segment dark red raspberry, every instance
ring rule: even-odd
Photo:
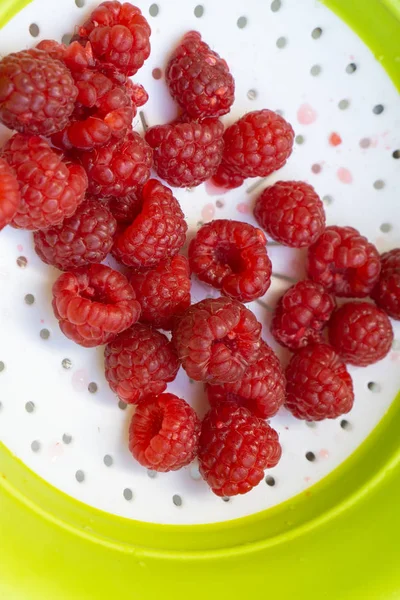
[[[128,93],[134,106],[140,107],[147,103],[149,96],[147,92],[144,87],[140,84],[135,83],[128,79],[126,80],[125,86]]]
[[[235,84],[226,62],[216,52],[212,51],[206,43],[201,40],[201,36],[198,32],[192,31],[186,34],[181,43],[174,52],[166,68],[166,81],[172,96],[185,112],[193,118],[198,119],[221,116],[228,113],[234,100]]]
[[[117,223],[127,225],[131,224],[136,217],[140,212],[142,204],[141,194],[132,192],[126,196],[112,197],[108,197],[105,201],[114,218],[116,219]]]
[[[160,329],[168,330],[172,328],[175,318],[181,315],[190,306],[191,300],[190,290],[191,286],[189,265],[187,259],[180,254],[170,259],[161,262],[152,269],[133,273],[130,279],[131,284],[136,294],[137,299],[141,306],[141,322],[146,323]]]
[[[280,460],[282,452],[277,432],[269,426],[266,422],[251,414],[249,410],[234,403],[226,402],[210,410],[204,419],[202,425],[199,448],[200,473],[217,496],[228,497],[249,492],[254,487],[264,478],[264,470],[275,467]]]
[[[141,400],[151,395],[161,394],[166,388],[168,383],[175,379],[180,365],[176,353],[172,344],[165,335],[146,325],[136,324],[107,345],[105,351],[105,376],[112,390],[126,403],[136,404]]]
[[[158,395],[153,394],[139,404],[132,419],[129,430],[129,448],[134,458],[144,467],[159,472],[175,471],[191,463],[197,455],[201,424],[195,412],[186,401],[170,393]]]
[[[222,158],[224,144],[223,137],[224,127],[221,121],[210,119],[202,123],[188,122],[151,127],[145,134],[146,140],[153,149],[154,167],[158,175],[166,181],[169,185],[177,187],[194,187],[207,180],[215,173]]]
[[[109,267],[99,264],[92,264],[73,272],[63,273],[56,281],[53,286],[53,309],[61,330],[68,338],[85,347],[92,347],[108,343],[120,333],[136,322],[140,315],[140,304],[136,301],[134,292],[125,276]]]
[[[249,302],[265,294],[269,287],[272,268],[270,259],[267,254],[265,237],[262,231],[249,224],[237,221],[221,219],[213,221],[202,226],[189,246],[189,259],[191,268],[200,280],[222,291],[223,294],[242,302]]]
[[[329,341],[338,354],[345,362],[358,366],[367,366],[381,360],[389,353],[393,340],[393,330],[390,321],[385,312],[373,305],[366,302],[349,302],[338,309],[333,315],[329,324]]]
[[[17,53],[9,54],[0,61],[0,122],[10,128],[25,134],[42,135],[48,136],[64,128],[68,122],[74,109],[74,105],[78,92],[71,75],[67,68],[60,62],[54,59],[44,51],[37,49],[29,49]]]
[[[17,211],[12,220],[12,225],[17,228],[36,230],[43,229],[59,224],[66,218],[72,216],[83,199],[88,185],[86,173],[83,168],[79,165],[64,161],[62,154],[52,149],[45,140],[37,136],[25,136],[21,134],[16,134],[8,140],[2,151],[3,156],[15,172],[19,184],[21,195],[21,202]]]
[[[127,2],[122,4],[117,1],[108,1],[100,4],[92,13],[87,21],[79,29],[77,39],[82,42],[89,40],[92,46],[95,57],[104,63],[113,65],[116,69],[127,75],[134,75],[141,67],[150,54],[150,44],[149,40],[151,32],[150,26],[141,13],[140,9]]]
[[[90,152],[83,152],[78,155],[88,175],[89,181],[89,192],[98,196],[125,196],[135,191],[148,181],[152,164],[152,150],[143,138],[137,132],[131,132],[120,142],[110,142],[106,145]]]
[[[297,283],[288,289],[280,299],[274,313],[271,325],[271,332],[280,345],[296,350],[309,344],[322,341],[322,330],[328,322],[336,306],[334,298],[320,285],[312,281],[306,280]]]
[[[187,226],[183,213],[178,202],[174,197],[170,189],[162,185],[159,181],[152,179],[142,189],[142,206],[140,214],[134,220],[116,239],[113,250],[113,254],[116,259],[127,266],[132,266],[138,269],[153,267],[163,260],[175,256],[185,243]]]
[[[44,230],[35,232],[34,237],[35,251],[44,262],[64,271],[73,270],[91,263],[99,263],[103,261],[111,249],[117,225],[116,221],[106,206],[101,206],[97,200],[88,200],[80,206],[72,217],[65,219],[61,225]]]
[[[13,171],[6,161],[0,158],[0,230],[2,229],[11,222],[19,207],[21,202],[21,196],[18,182]]]
[[[387,313],[392,319],[400,320],[400,248],[396,248],[381,255],[381,271],[380,278],[371,295],[377,305]]]
[[[240,178],[244,179],[250,177],[265,177],[284,166],[292,151],[294,135],[294,131],[289,123],[279,115],[269,110],[266,109],[247,113],[225,131],[224,138],[225,145],[221,164],[213,181],[218,185],[224,185],[228,187],[238,187],[241,183]]]
[[[311,246],[323,232],[325,228],[325,214],[322,202],[311,185],[301,181],[279,181],[265,189],[257,200],[254,210],[254,216],[262,228],[275,240],[285,245],[297,248]]]
[[[308,264],[307,268],[309,277],[337,296],[346,297],[364,297],[369,295],[379,278],[381,267],[379,253],[373,244],[372,244],[355,229],[350,227],[329,226],[308,251]]]
[[[353,385],[351,377],[344,364],[332,348],[326,344],[315,344],[302,348],[293,355],[286,371],[287,391],[286,406],[295,417],[311,421],[319,421],[327,418],[333,419],[351,410],[354,400]]]
[[[192,379],[212,384],[235,382],[241,378],[250,364],[256,361],[261,342],[261,326],[252,312],[240,303],[232,299],[220,297],[215,299],[206,299],[188,308],[173,328],[172,339],[184,369]]]
[[[262,340],[259,353],[255,362],[245,371],[242,378],[236,382],[219,385],[206,385],[209,403],[213,407],[225,402],[233,402],[248,409],[256,416],[262,418],[270,418],[276,414],[285,401],[285,378],[278,358],[270,347]]]

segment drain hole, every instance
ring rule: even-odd
[[[32,37],[38,37],[40,32],[39,26],[35,23],[32,23],[29,27],[29,32]]]
[[[308,461],[313,462],[316,460],[316,457],[314,453],[310,451],[308,452],[307,452],[305,456]]]
[[[176,494],[172,497],[173,504],[178,507],[180,507],[182,504],[182,499],[180,495]]]
[[[315,40],[320,38],[322,34],[322,29],[321,27],[317,27],[313,29],[311,35],[314,40],[315,38]]]
[[[381,387],[379,383],[373,382],[369,382],[367,385],[368,389],[372,392],[374,393],[378,393],[381,391]]]
[[[266,484],[271,487],[274,487],[276,483],[275,479],[271,476],[267,476],[265,479]]]

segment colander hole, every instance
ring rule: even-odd
[[[322,166],[316,163],[311,166],[311,169],[312,173],[317,174],[319,174],[322,170]]]
[[[19,256],[16,261],[19,268],[24,268],[26,267],[28,262],[27,258],[23,256]]]
[[[35,301],[35,299],[33,295],[31,294],[27,294],[24,299],[26,304],[29,305],[33,305]]]
[[[129,488],[125,488],[123,491],[123,496],[127,501],[131,501],[133,497],[133,493],[131,489]]]
[[[173,504],[178,507],[182,506],[182,499],[180,495],[176,494],[172,497]]]
[[[271,7],[270,7],[272,12],[277,12],[280,10],[281,6],[281,0],[273,0],[272,4],[271,2]]]
[[[152,4],[149,8],[149,12],[150,16],[155,17],[159,14],[159,6],[156,4]]]
[[[62,367],[67,370],[71,369],[72,365],[72,361],[68,358],[66,358],[62,360]]]
[[[81,470],[77,470],[75,474],[75,477],[78,483],[82,483],[85,479],[85,475],[83,471]]]
[[[360,147],[363,149],[367,149],[371,144],[371,140],[368,138],[362,138],[359,143]]]
[[[295,142],[299,145],[300,145],[304,144],[305,140],[304,136],[300,134],[295,137]]]
[[[222,497],[222,501],[226,503],[229,503],[231,500],[231,498],[229,497]]]
[[[314,40],[316,40],[320,38],[322,34],[322,29],[321,27],[317,27],[313,29],[311,35]]]
[[[378,104],[374,106],[373,109],[372,108],[374,114],[378,115],[384,112],[384,106],[382,104]]]
[[[61,40],[63,44],[67,45],[68,46],[71,42],[71,41],[73,34],[67,33],[63,35]]]
[[[70,434],[64,433],[62,437],[62,440],[64,444],[69,445],[72,441],[72,436]]]
[[[88,389],[89,393],[93,394],[97,392],[98,391],[98,387],[97,383],[94,382],[90,382],[88,386]]]
[[[346,99],[343,99],[339,101],[338,106],[340,110],[345,110],[349,107],[350,103],[350,101]]]
[[[258,94],[256,90],[254,89],[250,89],[247,93],[247,95],[248,99],[252,100],[256,99]]]
[[[393,228],[391,224],[387,223],[382,223],[380,227],[381,232],[385,233],[389,233],[392,229]]]
[[[352,429],[352,425],[351,424],[348,420],[344,419],[340,421],[340,425],[343,430],[349,431]]]
[[[377,180],[373,183],[373,187],[377,190],[380,190],[384,188],[385,184],[383,180]]]
[[[78,8],[83,8],[85,4],[85,0],[75,0],[75,3]]]
[[[5,369],[5,363],[2,361],[0,361],[0,372],[4,371]]]
[[[40,334],[41,339],[45,340],[49,339],[50,335],[50,331],[48,329],[44,328],[45,329],[40,330]]]
[[[237,27],[240,29],[244,29],[247,25],[248,21],[247,17],[243,16],[241,16],[237,21]]]
[[[152,72],[152,77],[156,80],[160,80],[162,77],[162,70],[159,68],[154,68]]]
[[[326,206],[330,206],[334,201],[333,197],[330,195],[324,195],[322,199],[324,203]]]
[[[381,391],[381,387],[379,383],[375,382],[369,382],[367,385],[368,389],[372,392],[374,393],[378,393]]]
[[[350,63],[346,66],[346,71],[348,74],[352,74],[353,73],[357,70],[357,66],[354,62]]]
[[[31,444],[31,448],[32,452],[36,452],[35,453],[39,451],[41,446],[39,441],[37,440],[33,440]]]
[[[395,150],[392,154],[392,157],[395,159],[399,159],[400,157],[400,149]]]
[[[38,37],[40,32],[39,26],[35,23],[32,23],[29,27],[29,32],[32,37]]]
[[[283,49],[287,44],[287,39],[284,37],[279,37],[276,42],[276,46],[280,49]]]
[[[310,70],[310,74],[313,76],[318,76],[321,72],[322,69],[321,66],[316,64],[317,65],[313,65]]]
[[[271,476],[267,476],[265,479],[266,484],[271,487],[274,487],[276,483],[275,479]]]
[[[31,401],[29,401],[25,404],[25,408],[26,412],[31,413],[33,413],[35,409],[35,404]]]
[[[127,404],[121,400],[118,403],[118,405],[119,409],[124,410],[126,410],[127,406]]]
[[[216,207],[221,209],[222,208],[224,207],[224,203],[223,201],[219,199],[220,200],[216,200]]]
[[[308,427],[313,429],[316,428],[316,422],[312,421],[305,421],[306,426],[308,426]]]
[[[306,456],[306,459],[310,462],[314,462],[316,459],[316,457],[314,453],[310,451],[308,451],[305,456]]]
[[[200,5],[197,5],[194,10],[194,13],[195,17],[200,18],[203,16],[204,12],[204,6]]]
[[[147,472],[148,477],[152,479],[156,478],[157,476],[157,472],[153,470],[148,469]]]
[[[112,456],[107,454],[107,455],[104,456],[103,461],[105,465],[105,466],[109,467],[112,466],[113,462],[113,460]]]

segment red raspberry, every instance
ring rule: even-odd
[[[64,63],[71,72],[82,71],[88,68],[92,68],[96,67],[96,62],[94,59],[91,44],[87,43],[84,47],[76,41],[73,42],[69,45],[61,44],[54,40],[46,40],[42,40],[42,41],[35,47],[46,52],[54,59],[58,60]]]
[[[18,182],[10,166],[0,157],[0,230],[2,229],[11,222],[20,205],[21,199]]]
[[[174,197],[170,189],[162,185],[159,181],[152,179],[142,189],[142,208],[140,213],[131,224],[117,237],[113,250],[113,254],[116,259],[127,266],[132,266],[136,268],[148,268],[153,267],[163,260],[175,256],[182,247],[185,242],[187,226],[183,213],[178,202]]]
[[[123,141],[109,143],[101,148],[88,152],[79,153],[80,159],[88,175],[89,181],[89,192],[99,196],[125,196],[135,191],[149,180],[152,163],[152,150],[143,138],[137,132],[130,132]]]
[[[255,364],[254,362],[245,372],[242,378],[236,382],[219,385],[206,385],[209,404],[213,407],[225,402],[233,402],[248,409],[256,416],[262,418],[270,418],[276,414],[285,401],[285,378],[279,360],[273,351],[263,340]]]
[[[325,214],[322,202],[316,193],[313,187],[304,182],[298,181],[279,181],[264,190],[257,200],[254,210],[254,215],[259,224],[275,240],[285,245],[297,248],[311,246],[323,232],[325,228]]]
[[[280,299],[275,310],[271,325],[271,332],[280,345],[296,350],[309,344],[322,341],[322,330],[329,320],[336,306],[334,298],[320,285],[308,280],[297,283],[288,289]]]
[[[175,318],[180,315],[190,306],[191,300],[190,290],[191,284],[188,260],[184,256],[178,255],[170,259],[161,262],[152,269],[137,272],[132,275],[130,281],[141,307],[141,321],[157,328],[167,330],[171,329]]]
[[[36,49],[31,49],[11,54],[0,60],[0,122],[10,128],[26,134],[43,135],[48,136],[64,128],[68,122],[74,108],[74,103],[78,92],[70,73],[62,63],[54,59],[44,51]]]
[[[88,200],[80,206],[72,217],[65,219],[61,225],[44,230],[35,232],[34,237],[35,250],[43,262],[54,266],[63,271],[73,270],[91,263],[99,263],[104,260],[111,249],[117,224],[110,211],[95,200]]]
[[[173,329],[172,339],[183,366],[189,377],[195,380],[216,384],[234,382],[241,378],[250,364],[255,362],[261,343],[261,327],[253,313],[240,303],[228,298],[221,297],[214,299],[206,299],[191,306],[177,322]]]
[[[15,172],[20,187],[21,197],[21,203],[12,221],[12,225],[17,228],[37,230],[60,224],[64,219],[72,216],[84,198],[88,183],[86,174],[83,168],[79,165],[68,162],[64,162],[61,154],[50,147],[48,143],[41,137],[16,134],[8,140],[3,149],[3,156]]]
[[[134,292],[125,276],[104,265],[98,264],[92,264],[73,272],[63,273],[55,282],[53,286],[53,309],[61,330],[68,338],[85,347],[93,347],[107,343],[138,320],[140,313],[140,304],[136,301]]]
[[[390,321],[385,312],[373,305],[366,302],[349,302],[338,309],[333,315],[329,325],[329,341],[338,354],[346,362],[358,366],[368,366],[384,358],[390,350],[393,340],[393,330]]]
[[[140,107],[147,103],[149,96],[147,92],[144,87],[140,84],[135,83],[128,79],[125,84],[125,87],[129,95],[134,106]]]
[[[228,113],[234,100],[235,84],[226,62],[204,42],[198,32],[192,31],[185,35],[180,45],[174,52],[166,68],[166,81],[172,96],[188,115],[195,119],[201,119],[209,117],[217,117]]]
[[[374,245],[372,244],[355,229],[350,227],[329,226],[308,251],[308,264],[307,268],[309,277],[337,296],[346,297],[364,297],[369,295],[379,278],[381,268],[379,254]]]
[[[151,32],[150,26],[138,8],[127,2],[122,4],[117,1],[107,1],[99,5],[92,13],[89,18],[79,30],[79,41],[83,42],[89,40],[92,46],[94,55],[99,61],[113,65],[116,69],[127,75],[134,75],[141,67],[150,54],[150,44],[149,40]]]
[[[131,192],[128,196],[110,197],[105,200],[107,205],[113,216],[119,224],[123,224],[127,225],[131,224],[136,217],[140,212],[142,203],[142,199],[140,193]]]
[[[172,344],[165,335],[145,325],[136,324],[107,345],[105,351],[105,376],[112,390],[126,403],[135,404],[148,396],[161,394],[166,388],[168,383],[175,379],[180,366],[176,353]]]
[[[134,458],[144,467],[159,472],[175,471],[190,464],[197,455],[201,424],[195,412],[186,401],[170,393],[158,395],[153,394],[138,406],[132,419],[129,429],[129,448]]]
[[[318,421],[326,418],[333,419],[351,410],[354,400],[353,385],[351,377],[344,364],[330,346],[326,344],[316,344],[302,348],[293,355],[286,371],[287,391],[286,407],[297,418],[312,421]]]
[[[237,221],[221,219],[213,221],[202,226],[189,246],[189,259],[191,268],[200,280],[222,291],[223,294],[242,302],[249,302],[265,294],[269,287],[272,267],[271,262],[267,254],[265,237],[262,231],[249,224]]]
[[[381,263],[382,267],[381,271],[380,278],[371,295],[377,305],[387,313],[392,319],[400,320],[400,248],[396,248],[381,255]]]
[[[234,403],[226,402],[210,410],[204,419],[202,425],[199,448],[200,473],[217,496],[228,497],[249,492],[254,487],[263,479],[265,470],[276,466],[280,459],[282,452],[277,432],[264,421],[253,415],[244,407],[238,406]]]
[[[221,164],[213,179],[216,184],[226,187],[238,187],[246,177],[265,177],[284,166],[292,151],[294,135],[292,127],[279,115],[269,110],[266,109],[247,113],[235,123],[226,129],[224,136],[225,147]]]
[[[224,127],[221,121],[211,119],[202,123],[186,122],[152,127],[146,132],[145,139],[154,150],[154,167],[158,175],[166,181],[169,185],[179,187],[194,187],[207,180],[215,173],[222,158],[224,144],[223,137]]]

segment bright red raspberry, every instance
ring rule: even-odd
[[[333,419],[350,411],[354,403],[353,383],[344,363],[340,359],[333,349],[329,345],[321,343],[302,348],[293,355],[286,371],[287,391],[286,407],[297,418],[312,421],[317,421],[325,419]]]
[[[46,39],[37,44],[36,48],[47,52],[51,57],[64,63],[71,72],[82,71],[88,68],[96,68],[96,62],[94,59],[91,44],[87,43],[85,47],[76,41],[73,42],[67,46],[54,40],[48,40]]]
[[[16,134],[8,140],[2,151],[3,157],[14,170],[19,184],[21,195],[21,202],[17,211],[12,220],[12,225],[17,228],[36,230],[43,229],[59,224],[66,218],[71,217],[84,198],[88,183],[86,174],[83,168],[79,165],[64,161],[62,154],[52,149],[45,140],[37,136],[27,136],[20,134]]]
[[[21,197],[18,182],[13,171],[6,161],[0,158],[0,230],[2,229],[11,222],[19,207],[21,202]]]
[[[125,84],[125,87],[129,95],[134,106],[140,107],[147,103],[149,96],[147,92],[144,87],[140,84],[135,83],[128,78]]]
[[[140,404],[136,409],[129,428],[129,448],[134,458],[144,467],[159,472],[175,471],[190,464],[197,455],[201,426],[200,421],[192,407],[184,400],[170,393],[158,395],[153,394]]]
[[[82,42],[89,40],[92,46],[95,57],[101,62],[113,65],[116,69],[129,76],[134,75],[142,66],[150,54],[150,44],[149,40],[151,32],[150,26],[141,13],[140,9],[127,2],[122,4],[117,1],[107,1],[100,4],[92,13],[87,21],[79,29],[78,40]]]
[[[152,164],[152,150],[143,138],[137,132],[131,132],[120,142],[110,142],[106,145],[90,152],[83,152],[78,155],[88,175],[89,181],[89,192],[98,196],[125,196],[134,192],[148,181]]]
[[[255,362],[246,371],[241,379],[233,383],[227,383],[220,385],[206,385],[209,404],[213,407],[225,402],[231,402],[249,409],[251,413],[261,418],[270,418],[276,414],[285,401],[285,378],[278,358],[270,347],[262,340],[259,353]]]
[[[400,320],[400,248],[396,248],[381,255],[381,271],[380,278],[371,295],[377,305],[387,313],[392,319]]]
[[[379,254],[375,246],[359,233],[356,229],[349,227],[329,226],[308,251],[308,263],[307,268],[309,277],[322,285],[328,291],[337,296],[362,298],[369,295],[379,278],[381,266]]]
[[[322,330],[328,322],[336,306],[335,300],[321,285],[309,280],[305,280],[297,283],[288,289],[280,299],[275,309],[271,325],[271,332],[279,344],[292,350],[296,350],[309,344],[322,341]]]
[[[123,224],[127,225],[131,224],[136,217],[140,212],[142,204],[141,194],[132,192],[126,196],[112,197],[106,198],[105,202],[113,216],[119,224]]]
[[[261,326],[252,312],[239,302],[228,298],[221,297],[214,299],[206,299],[191,306],[175,324],[172,333],[172,339],[184,369],[192,379],[212,384],[235,382],[241,378],[251,363],[255,362],[261,343]]]
[[[377,362],[382,359],[389,353],[393,340],[393,330],[390,321],[385,312],[373,305],[366,302],[350,302],[340,307],[333,315],[329,324],[329,341],[344,362],[363,367]]]
[[[213,221],[202,226],[189,246],[189,259],[191,268],[200,280],[222,291],[223,294],[242,302],[249,302],[265,294],[270,285],[272,266],[266,250],[266,240],[263,232],[249,224],[237,221],[221,219]]]
[[[138,269],[153,267],[163,260],[175,256],[185,243],[187,226],[183,213],[178,202],[174,197],[170,189],[162,185],[159,181],[152,179],[146,183],[142,191],[142,206],[140,214],[134,220],[116,239],[113,250],[113,254],[117,260],[124,264]]]
[[[275,240],[285,245],[297,248],[311,246],[323,232],[325,228],[325,214],[322,202],[311,185],[301,181],[279,181],[265,189],[257,200],[254,210],[254,216],[262,228]]]
[[[10,128],[25,134],[40,135],[48,136],[64,128],[68,122],[74,109],[74,105],[78,92],[71,75],[67,68],[60,62],[54,59],[44,51],[36,49],[29,49],[17,53],[9,54],[0,61],[0,122]]]
[[[116,221],[107,207],[100,204],[95,200],[86,200],[77,210],[72,217],[65,219],[61,225],[34,233],[34,243],[36,252],[43,261],[63,271],[73,270],[91,263],[99,263],[103,261],[111,249],[117,225]]]
[[[53,286],[53,309],[61,330],[66,337],[85,347],[92,347],[108,343],[120,333],[136,322],[140,315],[140,304],[136,301],[134,292],[125,276],[102,264],[92,264],[73,272],[62,273]]]
[[[221,161],[224,145],[223,137],[224,127],[221,121],[210,119],[202,123],[188,122],[157,126],[150,128],[145,135],[146,140],[153,149],[154,167],[158,175],[166,181],[169,185],[177,187],[195,187],[210,178],[216,171]]]
[[[131,284],[136,294],[137,299],[141,306],[141,321],[159,329],[168,330],[172,328],[175,318],[180,316],[190,306],[191,300],[190,290],[191,286],[189,265],[187,259],[180,254],[170,259],[161,262],[154,268],[133,273],[130,279]]]
[[[290,124],[278,114],[265,109],[247,113],[231,126],[226,129],[224,136],[225,147],[221,164],[213,179],[216,184],[228,187],[238,187],[247,177],[265,177],[284,166],[292,151],[294,136],[294,132]]]
[[[181,43],[174,52],[166,68],[166,81],[172,96],[185,112],[193,118],[198,119],[221,116],[228,113],[234,100],[235,84],[226,62],[216,52],[212,51],[206,43],[201,40],[201,36],[198,32],[192,31],[186,34]]]
[[[280,460],[282,452],[277,432],[264,421],[253,415],[245,408],[234,403],[226,402],[211,409],[204,418],[202,425],[199,448],[200,473],[217,496],[228,497],[249,492],[254,487],[264,478],[264,470],[275,467]]]
[[[151,395],[158,395],[165,391],[167,384],[175,379],[180,365],[174,347],[165,335],[146,325],[136,324],[107,345],[105,351],[105,376],[113,392],[117,394],[120,399],[127,403],[135,404]]]

